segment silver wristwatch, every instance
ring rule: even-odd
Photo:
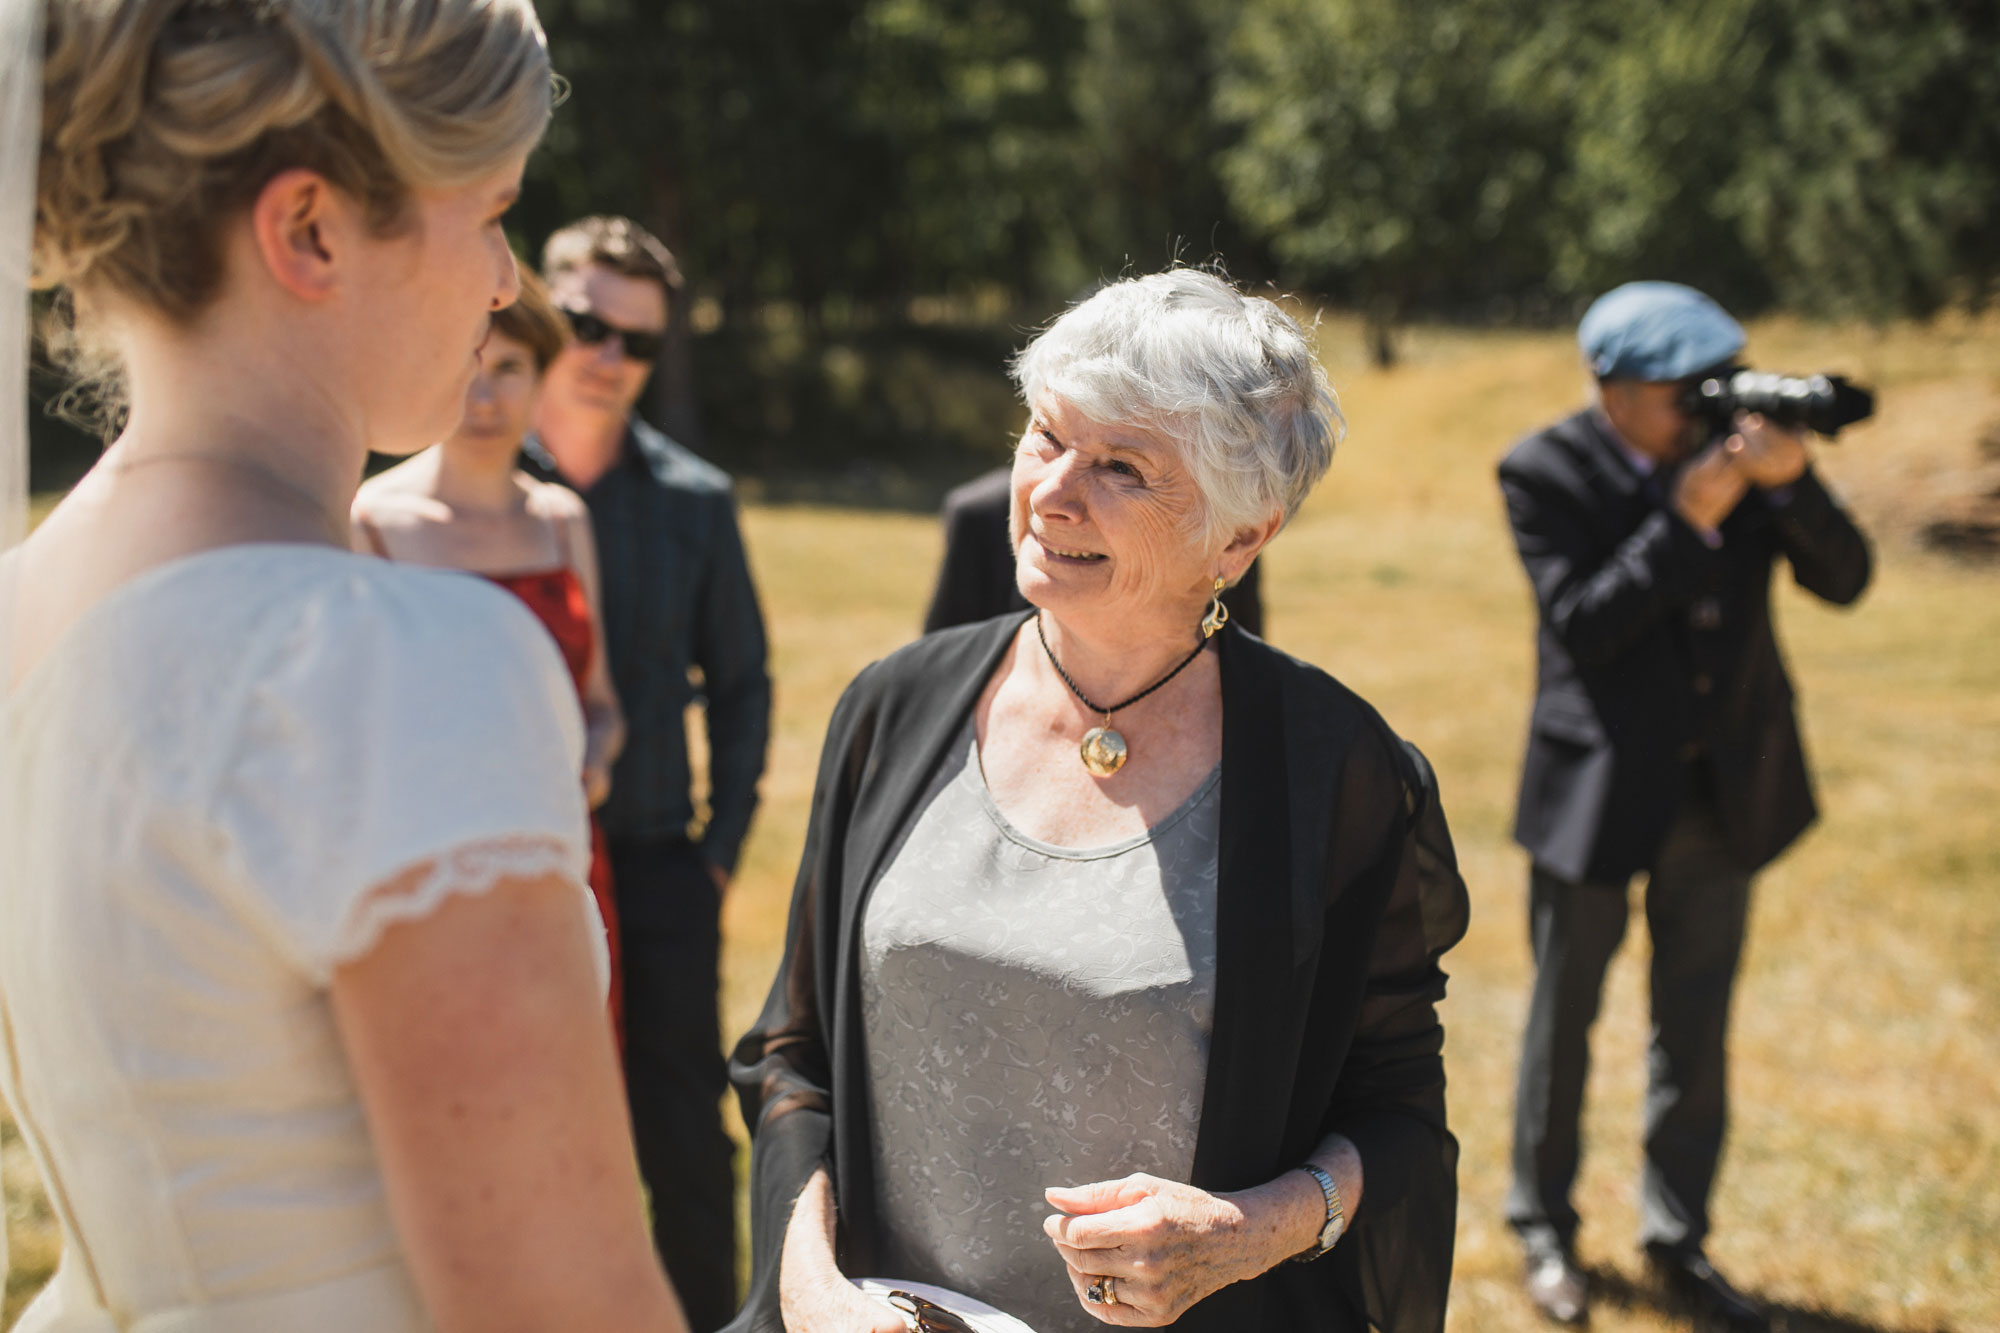
[[[1307,1262],[1320,1258],[1333,1248],[1345,1231],[1346,1225],[1341,1199],[1335,1182],[1328,1172],[1316,1165],[1308,1163],[1298,1167],[1313,1177],[1323,1193],[1326,1207],[1325,1219],[1315,1246],[1292,1257],[1292,1262]]]

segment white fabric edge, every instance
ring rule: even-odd
[[[934,1302],[962,1317],[980,1333],[1037,1333],[1022,1321],[970,1296],[931,1284],[916,1281],[873,1277],[852,1278],[852,1284],[864,1293],[885,1300],[891,1291],[901,1290]]]
[[[610,959],[606,927],[590,886],[577,878],[574,868],[583,857],[572,843],[556,835],[537,833],[504,835],[474,839],[412,861],[403,870],[384,877],[349,907],[334,938],[326,968],[328,974],[371,953],[389,927],[427,917],[452,896],[479,896],[506,881],[560,876],[579,896],[592,928],[588,932],[600,993],[609,995]],[[419,869],[426,873],[414,887],[393,893],[382,893],[379,888]]]
[[[26,537],[28,485],[27,386],[30,311],[28,294],[40,145],[42,0],[0,0],[0,552]]]
[[[30,308],[28,285],[33,241],[41,131],[42,0],[0,0],[0,555],[26,538],[28,511],[28,377]],[[13,616],[11,602],[0,606],[0,685],[13,677]],[[4,1226],[0,1226],[0,1276],[12,1271]]]

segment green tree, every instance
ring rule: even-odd
[[[1365,314],[1378,361],[1394,360],[1393,330],[1414,309],[1444,305],[1459,309],[1541,288],[1546,266],[1550,189],[1564,152],[1562,119],[1526,85],[1523,34],[1534,32],[1542,9],[1523,0],[1470,0],[1422,7],[1383,0],[1253,0],[1243,10],[1217,100],[1218,115],[1241,128],[1241,140],[1223,155],[1222,176],[1237,213],[1269,242],[1289,278],[1355,302]]]
[[[847,36],[861,1],[750,0],[729,6],[678,0],[544,0],[541,9],[556,66],[569,82],[570,96],[555,117],[545,146],[533,161],[523,221],[536,240],[568,218],[591,212],[626,213],[646,222],[677,252],[701,293],[737,310],[772,292],[802,293],[811,299],[857,266],[846,236],[814,235],[813,214],[839,217],[852,210],[877,157],[838,114],[854,72]],[[689,302],[677,302],[652,406],[666,428],[699,447],[705,436],[696,398]]]
[[[1769,269],[1776,296],[1787,305],[1819,313],[1926,314],[1955,302],[1977,307],[1989,297],[2000,260],[2000,4],[1977,0],[1770,0],[1773,57],[1754,132],[1743,137],[1740,159],[1722,201],[1749,248]]]
[[[555,63],[573,87],[532,167],[521,229],[536,242],[564,218],[595,211],[628,212],[656,228],[683,260],[694,300],[678,302],[652,409],[667,429],[739,467],[789,455],[827,466],[879,449],[917,456],[936,443],[942,393],[971,349],[909,320],[912,296],[1001,294],[1001,307],[1056,285],[1049,268],[1075,192],[1073,134],[1061,63],[1078,44],[1067,0],[748,0],[727,6],[687,0],[543,0]],[[973,339],[987,378],[999,383],[1001,354]],[[697,334],[688,323],[696,307],[713,316]]]
[[[1058,290],[1072,274],[1070,205],[1079,182],[1073,150],[1075,117],[1068,98],[1068,63],[1078,44],[1078,25],[1066,0],[874,0],[857,30],[864,73],[851,115],[885,146],[891,169],[871,185],[873,206],[852,219],[853,225],[884,237],[897,258],[882,294],[898,302],[912,295],[996,290],[1012,300]]]
[[[1260,244],[1250,238],[1231,209],[1218,172],[1218,156],[1234,138],[1230,128],[1213,114],[1214,95],[1238,9],[1232,0],[1075,0],[1082,25],[1082,45],[1075,57],[1069,95],[1075,110],[1077,168],[1084,189],[1073,212],[1078,253],[1093,277],[1112,276],[1129,264],[1143,271],[1173,260],[1223,257],[1239,277],[1259,277],[1269,268]]]
[[[1634,276],[1688,280],[1744,311],[1775,302],[1812,313],[1922,316],[1954,301],[1982,301],[2000,259],[2000,9],[1982,0],[1693,0],[1679,5],[1624,11],[1579,42],[1571,65],[1583,71],[1572,92],[1571,171],[1558,190],[1552,286],[1579,297]]]
[[[1558,96],[1568,138],[1567,169],[1554,188],[1554,207],[1546,217],[1553,292],[1580,301],[1628,279],[1657,278],[1689,282],[1739,310],[1755,309],[1770,300],[1769,280],[1725,202],[1746,146],[1764,132],[1760,110],[1774,43],[1765,0],[1685,0],[1673,6],[1627,8],[1588,3],[1570,9],[1575,21],[1534,57],[1539,70],[1573,72]]]
[[[1062,63],[1078,43],[1067,0],[746,0],[729,6],[682,0],[545,0],[541,7],[557,65],[573,87],[534,166],[540,223],[593,208],[630,212],[654,223],[685,259],[698,287],[732,314],[760,302],[781,301],[815,315],[830,300],[867,305],[984,281],[1021,282],[1071,186],[1070,112]]]
[[[655,410],[668,428],[698,444],[707,418],[736,460],[934,453],[938,442],[988,431],[1000,355],[1017,330],[1101,276],[1219,252],[1241,277],[1267,274],[1364,311],[1379,359],[1394,358],[1396,326],[1416,314],[1479,318],[1566,315],[1605,287],[1638,276],[1687,280],[1746,313],[1774,301],[1810,311],[1918,314],[1987,297],[2000,259],[2000,7],[1991,0],[1680,0],[1647,8],[1594,0],[742,0],[541,0],[557,65],[574,88],[533,165],[521,227],[531,241],[582,211],[628,211],[657,228],[682,257],[699,301],[678,303]],[[695,304],[718,319],[687,327]]]

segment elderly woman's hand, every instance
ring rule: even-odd
[[[909,1323],[905,1316],[881,1299],[864,1293],[843,1278],[813,1289],[788,1288],[781,1306],[787,1333],[908,1333]]]
[[[787,1333],[907,1333],[906,1318],[885,1302],[861,1292],[840,1272],[833,1248],[837,1213],[830,1177],[823,1166],[813,1174],[798,1199],[784,1239],[780,1270],[780,1309]]]
[[[1100,1321],[1120,1326],[1153,1327],[1170,1324],[1197,1302],[1223,1287],[1255,1276],[1314,1245],[1325,1215],[1323,1194],[1307,1173],[1294,1171],[1254,1190],[1220,1194],[1143,1174],[1074,1188],[1047,1189],[1046,1200],[1065,1214],[1047,1218],[1044,1227],[1065,1262],[1079,1302]],[[1116,1303],[1091,1303],[1085,1292],[1104,1277],[1114,1278]]]

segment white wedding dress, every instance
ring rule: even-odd
[[[429,1327],[401,1257],[369,1131],[328,1001],[331,973],[370,950],[386,924],[427,913],[451,893],[480,893],[505,875],[569,876],[602,953],[602,927],[585,883],[590,846],[580,781],[582,730],[574,688],[550,638],[513,596],[480,580],[303,546],[259,545],[212,550],[147,572],[93,606],[18,684],[0,712],[0,1079],[65,1232],[60,1272],[16,1327],[26,1333],[404,1333]],[[416,889],[392,898],[369,890],[423,866]],[[8,611],[11,561],[0,561],[0,615]]]

